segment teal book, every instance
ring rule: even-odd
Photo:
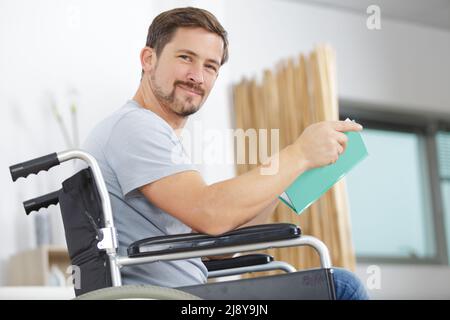
[[[359,132],[350,131],[345,133],[348,137],[346,150],[342,153],[334,164],[312,169],[305,172],[296,179],[278,198],[298,214],[302,213],[306,209],[319,198],[337,182],[343,177],[368,155],[366,147]]]

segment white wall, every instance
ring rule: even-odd
[[[205,7],[218,16],[229,33],[230,45],[230,61],[222,68],[219,80],[204,107],[188,124],[189,129],[198,121],[205,130],[214,129],[225,130],[232,127],[230,90],[232,84],[245,76],[259,76],[264,68],[272,68],[281,59],[311,50],[316,43],[329,42],[337,51],[339,93],[342,98],[390,105],[395,108],[450,112],[450,32],[382,19],[382,31],[369,31],[366,27],[366,15],[342,11],[290,1],[275,0],[159,1],[72,1],[43,0],[38,2],[3,0],[0,5],[0,129],[4,156],[0,160],[0,244],[0,284],[5,283],[5,261],[13,253],[34,246],[33,218],[25,216],[20,205],[21,201],[55,189],[71,169],[70,165],[12,184],[7,167],[11,164],[54,151],[67,148],[49,108],[49,93],[54,97],[68,122],[69,88],[78,89],[80,137],[82,141],[95,123],[120,106],[133,95],[138,85],[140,72],[139,53],[144,44],[148,26],[154,16],[161,11],[177,6],[191,5]],[[234,168],[229,165],[210,166],[202,165],[201,169],[209,183],[233,176]],[[58,242],[64,242],[61,234],[53,231]],[[53,216],[57,216],[57,209],[53,209]],[[422,290],[433,290],[421,285]]]
[[[0,87],[1,129],[3,156],[0,161],[0,188],[2,195],[0,206],[0,240],[2,244],[0,256],[4,270],[6,258],[12,253],[32,247],[35,242],[33,225],[34,217],[26,217],[20,205],[22,201],[57,189],[66,172],[70,171],[70,165],[50,171],[13,184],[8,171],[8,165],[52,152],[68,148],[52,113],[51,100],[55,100],[70,128],[68,91],[74,88],[79,92],[79,125],[82,139],[88,130],[102,115],[116,108],[130,95],[139,78],[138,60],[134,59],[145,38],[146,20],[151,13],[149,4],[144,1],[133,7],[102,1],[92,3],[76,1],[65,2],[46,0],[37,2],[31,1],[0,1]],[[57,217],[57,211],[52,207],[52,218]],[[60,243],[64,241],[59,233],[56,240]]]
[[[227,2],[228,21],[232,21],[229,31],[231,40],[230,51],[231,80],[238,81],[243,75],[252,76],[261,73],[262,68],[272,68],[280,59],[288,57],[297,57],[298,53],[310,51],[316,44],[326,42],[332,45],[337,51],[338,85],[340,97],[378,103],[385,103],[397,108],[423,109],[450,112],[450,63],[448,59],[450,52],[450,32],[384,19],[381,7],[381,30],[371,31],[366,28],[366,13],[347,12],[321,6],[315,6],[300,2],[277,0],[262,1],[254,0],[243,1],[232,0]]]
[[[6,283],[6,260],[12,254],[35,246],[34,216],[26,217],[21,205],[22,201],[58,189],[62,180],[70,174],[73,165],[69,164],[12,183],[8,168],[12,164],[68,148],[52,112],[51,100],[56,102],[67,126],[71,128],[69,107],[72,100],[78,101],[78,118],[80,141],[84,140],[90,129],[100,120],[132,98],[138,86],[141,72],[139,57],[140,50],[145,44],[148,26],[159,12],[173,7],[191,5],[196,1],[135,1],[131,2],[102,0],[98,1],[70,1],[44,0],[40,2],[3,0],[0,4],[0,107],[2,114],[0,121],[3,156],[0,160],[0,190],[2,194],[0,204],[0,285]],[[203,111],[192,119],[205,124],[205,129],[229,127],[229,112],[226,93],[227,79],[227,67],[225,67]],[[220,170],[201,167],[208,182],[220,180],[234,175],[233,166],[226,166]],[[49,217],[52,221],[53,237],[57,244],[65,244],[57,208],[51,206]],[[222,2],[199,1],[198,4],[212,11],[221,19]],[[77,97],[68,93],[73,89],[78,92]]]

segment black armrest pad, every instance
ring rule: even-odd
[[[225,259],[203,261],[208,270],[208,271],[212,271],[228,269],[266,264],[271,262],[275,259],[271,255],[263,254],[251,254],[247,255]]]
[[[177,235],[162,236],[143,239],[132,243],[128,248],[128,253],[129,257],[149,256],[154,255],[209,249],[231,246],[290,239],[300,237],[301,231],[299,227],[293,224],[283,223],[267,224],[238,229],[216,236],[194,233],[189,233]]]

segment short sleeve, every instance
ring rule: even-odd
[[[164,120],[147,110],[136,110],[125,115],[116,123],[112,131],[105,150],[105,154],[112,169],[115,173],[124,195],[142,186],[160,179],[183,171],[193,170],[197,170],[184,151],[182,144],[168,124],[164,122]]]

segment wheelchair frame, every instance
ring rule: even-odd
[[[186,252],[178,252],[159,254],[141,257],[120,256],[117,252],[118,244],[118,237],[114,222],[109,194],[100,169],[94,157],[85,151],[74,149],[51,154],[11,166],[10,171],[14,182],[20,177],[26,177],[30,174],[36,174],[42,170],[48,170],[52,167],[69,160],[77,159],[85,161],[91,169],[100,199],[104,224],[100,231],[102,236],[97,245],[98,250],[105,250],[108,257],[112,286],[117,287],[122,286],[122,280],[120,270],[123,267],[160,261],[177,260],[216,255],[262,250],[272,248],[277,248],[297,246],[309,246],[315,249],[319,255],[322,269],[329,269],[332,274],[332,265],[328,249],[324,243],[315,237],[303,235],[293,239],[254,243],[206,249],[198,249]],[[210,271],[209,277],[229,276],[249,272],[273,270],[282,270],[288,273],[297,271],[292,265],[279,261],[272,261],[262,265],[240,267],[222,270]],[[36,198],[23,203],[27,213],[40,208],[29,209],[35,202]],[[44,206],[56,203],[49,201]]]

